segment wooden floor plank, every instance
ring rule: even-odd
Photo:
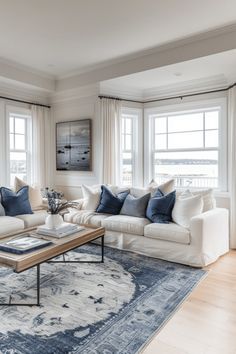
[[[143,350],[142,354],[236,354],[236,251],[232,251],[210,266],[206,267],[209,271],[208,275],[198,286],[164,327]]]

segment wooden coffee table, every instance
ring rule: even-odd
[[[0,251],[0,266],[12,268],[15,273],[20,273],[34,267],[37,269],[37,303],[11,303],[12,297],[9,298],[9,303],[0,303],[0,306],[6,305],[9,306],[40,306],[40,264],[45,262],[56,263],[104,263],[104,237],[105,229],[101,227],[96,228],[92,226],[84,225],[85,229],[59,239],[53,237],[38,235],[38,237],[44,239],[54,242],[48,246],[35,251],[20,255]],[[68,261],[64,259],[64,254],[98,238],[101,238],[101,261]],[[26,233],[36,231],[36,228],[33,228],[9,235],[1,239],[1,242],[6,241]],[[63,260],[51,260],[54,258],[63,254]]]

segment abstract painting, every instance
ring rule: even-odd
[[[91,119],[84,119],[80,120],[65,122],[61,122],[56,124],[56,169],[63,171],[91,171]]]

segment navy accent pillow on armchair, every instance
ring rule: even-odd
[[[102,190],[99,204],[96,210],[96,212],[100,213],[104,213],[116,215],[120,213],[120,211],[126,198],[130,191],[126,191],[118,193],[117,196],[112,193],[108,188],[103,185],[102,184],[101,189]]]
[[[171,216],[173,207],[174,207],[176,195],[176,191],[174,191],[166,195],[165,195],[158,189],[154,196],[150,199],[147,208],[146,213],[146,217],[151,221],[155,223],[168,223],[173,220]]]
[[[10,189],[9,189],[5,187],[1,187],[0,191],[1,193],[1,202],[5,210],[5,214],[8,216],[15,216],[25,214],[33,214],[29,201],[28,195],[28,191],[29,187],[28,186],[24,186],[16,193]]]

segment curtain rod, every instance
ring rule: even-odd
[[[189,97],[201,95],[214,93],[227,91],[235,86],[236,86],[236,83],[233,84],[225,88],[218,89],[209,91],[206,91],[189,94],[180,95],[178,96],[166,97],[158,99],[143,101],[134,100],[128,99],[124,99],[117,97],[107,96],[101,95],[97,96],[101,99],[103,98],[112,99],[129,102],[145,104],[143,103],[151,103],[156,102],[169,100],[174,99],[181,99],[181,100],[186,97]]]
[[[31,102],[18,99],[10,98],[11,97],[0,96],[0,99],[3,99],[11,101],[23,103],[31,105],[41,106],[42,107],[51,108],[51,106],[38,103],[35,103]]]

